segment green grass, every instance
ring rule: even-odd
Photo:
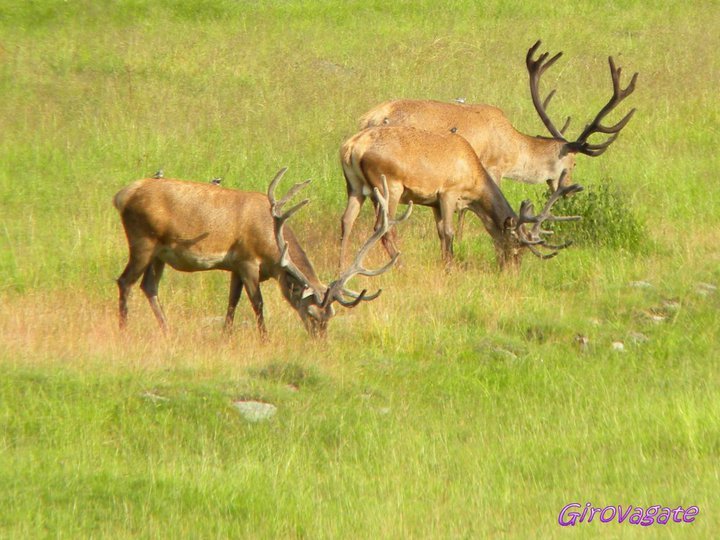
[[[556,537],[567,533],[556,521],[564,504],[700,506],[696,523],[643,529],[627,525],[590,523],[575,527],[584,535],[712,537],[717,528],[720,421],[718,358],[720,291],[703,294],[698,283],[720,284],[720,202],[717,175],[720,9],[715,2],[614,2],[581,6],[571,2],[262,2],[137,0],[112,2],[0,2],[0,486],[0,537],[254,537],[401,538]],[[430,210],[418,208],[400,232],[404,266],[365,284],[385,289],[379,300],[336,316],[327,342],[312,342],[273,284],[264,286],[270,343],[260,342],[246,298],[241,300],[233,336],[224,337],[217,318],[225,312],[228,276],[166,272],[160,292],[173,331],[163,339],[139,290],[132,296],[128,334],[117,334],[115,279],[126,263],[127,247],[111,198],[119,188],[162,167],[168,176],[202,181],[222,175],[226,186],[263,191],[278,168],[289,165],[288,183],[313,177],[309,204],[293,225],[322,278],[331,280],[337,263],[339,220],[346,199],[337,149],[371,105],[398,96],[498,104],[526,134],[543,132],[528,95],[523,55],[538,37],[549,50],[566,53],[543,83],[558,90],[549,112],[555,118],[572,114],[574,134],[610,96],[606,57],[613,54],[626,75],[639,70],[638,90],[626,101],[639,112],[603,157],[579,159],[573,178],[588,188],[569,203],[589,217],[574,229],[577,243],[548,262],[526,257],[518,274],[498,274],[487,234],[470,219],[452,273],[444,273]],[[248,424],[232,405],[241,398],[274,402],[279,413],[268,423]],[[502,187],[514,207],[545,189],[506,181]],[[357,240],[370,229],[369,207],[357,226]],[[590,339],[585,350],[577,345],[578,334]]]

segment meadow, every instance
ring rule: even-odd
[[[613,1],[592,3],[523,1],[453,2],[158,0],[2,2],[0,12],[0,537],[507,538],[590,536],[711,538],[720,527],[720,378],[716,363],[720,352],[720,193],[717,168],[720,139],[720,5],[714,1]],[[544,49],[566,53],[542,84],[558,90],[549,112],[557,119],[572,115],[571,136],[610,98],[609,54],[623,67],[624,80],[639,71],[637,89],[616,114],[639,109],[619,138],[600,158],[579,157],[573,178],[587,188],[566,204],[587,217],[562,229],[576,244],[546,262],[527,255],[518,273],[499,273],[488,236],[475,218],[468,218],[454,269],[445,272],[430,209],[418,208],[400,230],[403,265],[380,277],[357,279],[352,286],[384,289],[378,300],[339,313],[330,323],[327,341],[312,341],[272,281],[263,285],[269,342],[259,340],[251,308],[243,294],[232,336],[221,332],[230,277],[220,272],[184,274],[167,269],[159,291],[172,331],[163,338],[139,288],[131,296],[128,332],[117,331],[117,279],[127,260],[126,240],[111,198],[122,187],[163,167],[165,176],[202,181],[221,175],[225,187],[263,191],[278,169],[287,165],[286,186],[311,177],[310,204],[293,218],[293,228],[323,280],[337,274],[339,222],[346,201],[338,148],[357,129],[359,116],[381,101],[403,97],[490,103],[501,107],[523,133],[544,134],[528,91],[524,52],[539,38]],[[560,509],[569,504],[699,507],[694,523],[643,526],[595,522],[559,527]],[[248,423],[233,404],[245,398],[273,403],[278,413],[266,422]],[[543,199],[543,187],[505,181],[501,188],[516,209],[523,198]],[[372,226],[370,205],[366,205],[354,233],[356,246]],[[371,262],[381,264],[386,256],[377,248]]]

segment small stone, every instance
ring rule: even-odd
[[[272,404],[258,401],[236,401],[233,404],[243,417],[250,422],[255,423],[268,420],[274,416],[277,411],[277,407]]]
[[[142,393],[141,396],[143,398],[153,402],[160,402],[169,401],[169,398],[162,396],[159,395],[149,391]]]
[[[698,295],[704,296],[708,296],[712,294],[717,291],[717,286],[713,284],[703,282],[699,282],[696,286],[696,291]]]
[[[611,346],[614,351],[620,352],[624,352],[625,348],[623,342],[619,341],[615,341],[613,342],[612,342]]]
[[[679,310],[681,306],[680,302],[678,300],[674,299],[666,299],[662,301],[662,307],[667,311],[671,312],[675,312]]]
[[[221,316],[208,316],[210,317],[205,317],[201,320],[201,324],[205,327],[212,327],[223,326],[225,323],[225,317]]]
[[[647,311],[643,313],[645,317],[654,323],[658,324],[664,322],[667,318],[667,317],[658,313],[650,311]]]
[[[516,354],[511,351],[508,350],[500,347],[496,347],[492,348],[492,352],[493,352],[499,355],[499,356],[507,358],[511,360],[515,360],[518,358]]]
[[[646,289],[648,288],[652,288],[653,286],[650,282],[642,280],[638,280],[640,281],[631,281],[629,284],[630,287],[637,288],[642,288]]]
[[[649,341],[649,337],[639,332],[631,332],[627,335],[631,341],[636,344],[644,343],[648,341]]]

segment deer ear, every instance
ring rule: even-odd
[[[513,217],[511,216],[507,218],[506,219],[504,223],[504,227],[506,230],[511,229],[515,229],[517,226],[517,220]]]

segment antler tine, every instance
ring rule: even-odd
[[[564,137],[565,132],[568,128],[571,122],[571,118],[572,117],[568,116],[563,126],[560,130],[560,132],[563,136]]]
[[[601,125],[602,120],[625,99],[634,92],[638,75],[637,71],[632,77],[629,84],[623,89],[620,84],[621,67],[616,67],[613,58],[608,58],[613,88],[613,94],[608,102],[598,113],[591,123],[587,125],[573,145],[580,152],[593,157],[602,154],[617,137],[619,133],[627,124],[635,113],[636,109],[631,110],[618,122],[610,127]],[[587,142],[588,138],[595,133],[612,134],[604,143],[591,144]]]
[[[518,214],[518,224],[529,223],[534,223],[537,219],[534,213],[534,205],[531,201],[526,199],[521,202],[520,208]]]
[[[554,233],[541,227],[544,222],[571,221],[579,220],[582,216],[555,216],[550,211],[553,205],[560,199],[570,194],[581,191],[583,187],[577,184],[562,186],[563,181],[567,175],[567,170],[564,170],[560,177],[558,188],[549,197],[540,213],[536,215],[533,214],[533,204],[528,201],[523,201],[520,208],[517,229],[521,244],[527,247],[536,256],[545,259],[555,256],[559,250],[568,247],[571,243],[570,241],[557,245],[547,244],[541,236]],[[525,223],[534,223],[533,227],[529,232],[521,225]],[[552,250],[551,254],[544,254],[539,251],[538,247]]]
[[[347,308],[352,308],[356,306],[364,300],[369,301],[374,299],[378,297],[382,290],[378,290],[375,294],[371,295],[366,295],[367,289],[363,289],[362,293],[350,295],[347,296],[353,296],[356,298],[351,301],[347,301],[343,299],[340,295],[336,295],[333,299],[343,306]]]
[[[378,297],[382,290],[367,296],[367,290],[357,293],[345,288],[345,283],[358,274],[370,277],[379,275],[389,270],[396,262],[400,254],[396,253],[388,263],[377,269],[371,270],[364,267],[362,261],[373,246],[383,236],[395,225],[409,218],[413,208],[412,203],[408,205],[408,208],[400,219],[390,220],[388,214],[388,206],[389,190],[385,175],[381,175],[383,191],[382,195],[377,187],[373,190],[379,207],[380,217],[380,224],[358,252],[353,262],[328,288],[323,304],[327,305],[334,300],[347,307],[354,307],[363,300],[369,301]],[[356,299],[351,302],[344,301],[341,295],[349,296]]]
[[[275,198],[275,188],[287,170],[287,167],[283,167],[276,175],[268,187],[268,198],[271,205],[276,243],[280,252],[280,264],[283,268],[303,285],[312,291],[317,301],[320,300],[319,294],[310,283],[307,277],[295,266],[290,257],[289,252],[289,246],[284,238],[283,229],[284,224],[298,211],[308,203],[310,199],[305,199],[285,212],[281,213],[283,205],[287,203],[289,199],[310,182],[310,180],[295,184],[279,202]]]
[[[561,244],[546,244],[548,243],[543,244],[543,248],[551,249],[556,251],[570,247],[573,243],[572,239],[567,241]]]
[[[283,167],[278,171],[268,187],[268,191],[267,195],[272,207],[276,205],[274,194],[275,189],[277,185],[288,169],[288,167]]]
[[[292,215],[309,202],[309,199],[305,199],[283,214],[280,214],[284,205],[301,189],[310,183],[310,179],[303,182],[297,183],[278,201],[275,198],[274,192],[277,185],[287,170],[287,167],[282,167],[268,187],[268,198],[271,204],[271,208],[274,216],[282,220],[283,222],[288,220]]]
[[[578,184],[561,187],[560,185],[551,195],[546,202],[541,212],[536,216],[536,220],[532,230],[534,238],[540,233],[542,223],[546,221],[578,221],[582,216],[555,216],[550,211],[552,207],[559,199],[563,198],[572,193],[581,192],[584,188]],[[568,170],[564,170],[560,178],[559,184],[562,184]]]
[[[558,251],[554,251],[550,253],[546,254],[544,254],[531,244],[526,244],[526,245],[531,252],[532,253],[539,258],[543,260],[546,260],[555,257],[558,253]]]
[[[561,51],[547,61],[548,52],[541,54],[536,60],[533,58],[536,51],[541,44],[539,39],[528,51],[526,58],[526,64],[529,75],[531,96],[536,110],[545,126],[554,137],[564,141],[563,133],[569,124],[569,117],[566,121],[565,125],[562,130],[557,130],[547,114],[546,109],[550,101],[555,93],[553,89],[544,100],[541,100],[539,90],[539,80],[543,73],[548,69],[563,55]]]

